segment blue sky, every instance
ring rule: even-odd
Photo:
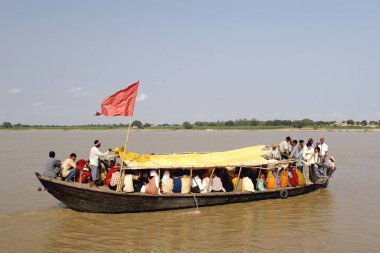
[[[134,118],[144,122],[161,123],[181,123],[185,121],[211,121],[243,118],[272,119],[295,119],[310,118],[315,120],[380,119],[380,103],[378,98],[380,91],[380,1],[374,1],[199,1],[84,1],[13,1],[0,1],[0,88],[0,122],[9,121],[14,123],[47,124],[128,123],[128,119],[120,117],[94,117],[94,112],[99,110],[102,99],[140,79],[139,100],[136,104]]]

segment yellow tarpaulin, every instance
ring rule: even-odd
[[[113,150],[120,155],[120,159],[124,161],[130,169],[156,169],[163,168],[161,169],[169,168],[195,168],[230,167],[253,166],[268,165],[266,164],[278,163],[278,161],[265,159],[263,156],[268,153],[267,146],[263,145],[259,145],[240,149],[223,152],[200,153],[178,154],[140,154],[132,152],[128,152],[124,155],[124,147],[118,147]]]

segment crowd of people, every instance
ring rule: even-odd
[[[306,144],[301,140],[292,140],[289,136],[278,145],[272,145],[266,158],[285,162],[280,165],[265,165],[258,168],[216,168],[193,170],[176,169],[172,170],[135,170],[127,169],[121,170],[120,164],[116,162],[116,157],[109,160],[105,158],[110,154],[111,149],[105,152],[99,150],[101,144],[99,140],[95,141],[90,153],[88,160],[82,159],[75,163],[77,156],[73,152],[63,163],[55,158],[55,152],[51,151],[45,166],[44,176],[52,178],[59,178],[66,181],[75,181],[83,183],[89,183],[96,186],[104,186],[114,191],[118,188],[125,192],[140,192],[157,195],[161,194],[180,193],[184,194],[195,193],[224,192],[242,191],[249,192],[261,191],[319,183],[328,178],[335,170],[335,158],[328,155],[328,146],[323,138],[314,146],[311,137]]]
[[[334,156],[329,156],[329,150],[328,146],[325,142],[325,138],[323,137],[320,138],[320,142],[314,145],[314,140],[310,137],[305,145],[304,140],[300,140],[298,141],[288,136],[279,144],[273,144],[268,156],[268,159],[283,160],[287,160],[292,159],[296,162],[298,170],[302,172],[305,178],[307,184],[315,183],[320,182],[324,180],[328,177],[332,175],[335,170],[335,160]]]

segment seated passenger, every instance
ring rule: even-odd
[[[297,167],[296,170],[297,178],[298,182],[298,186],[305,186],[306,184],[306,180],[304,175]]]
[[[268,155],[268,159],[271,159],[280,160],[280,153],[278,149],[278,145],[276,144],[272,144],[272,146],[270,150]]]
[[[191,178],[188,171],[185,171],[184,175],[181,178],[181,193],[184,194],[190,193],[192,183],[191,185]]]
[[[201,191],[201,187],[202,181],[200,177],[199,176],[199,171],[195,171],[195,175],[192,179],[192,183],[191,192],[196,193],[200,193]]]
[[[234,190],[239,192],[242,191],[242,185],[241,174],[239,179],[239,175],[239,170],[240,169],[236,168],[233,175],[232,182]]]
[[[143,181],[141,179],[141,172],[139,171],[134,171],[133,174],[132,178],[133,180],[133,184],[134,192],[145,192],[145,185]]]
[[[291,186],[295,187],[298,186],[298,178],[295,168],[293,167],[294,168],[290,168],[289,171],[291,174],[292,175],[289,182],[290,182]]]
[[[265,184],[267,189],[277,189],[277,186],[275,177],[273,176],[273,172],[270,170],[269,169],[267,176]]]
[[[116,166],[114,163],[112,163],[110,168],[107,173],[105,183],[106,186],[109,186],[110,184],[113,173],[115,173],[117,171]]]
[[[211,180],[211,192],[226,192],[226,190],[224,188],[220,177],[221,173],[221,169],[217,169],[216,168],[215,173]]]
[[[262,172],[259,176],[259,178],[257,180],[257,189],[260,191],[265,191],[265,181],[266,179],[264,174]]]
[[[66,181],[74,181],[77,171],[75,162],[76,158],[76,154],[75,153],[71,153],[69,158],[64,161],[61,166],[61,171],[62,179],[64,179]]]
[[[204,170],[202,174],[202,178],[201,187],[200,186],[201,193],[206,193],[210,192],[210,180],[208,170]]]
[[[55,153],[54,151],[50,151],[49,153],[49,157],[45,164],[45,169],[43,173],[43,176],[51,178],[53,178],[53,179],[57,177],[60,171],[61,163],[59,160],[55,159]]]
[[[145,192],[149,194],[157,195],[161,194],[159,192],[159,181],[158,176],[156,170],[151,170],[150,173],[149,181],[147,186],[146,187]]]
[[[124,184],[123,191],[126,192],[131,193],[129,192],[134,192],[133,181],[132,171],[130,170],[125,170]]]
[[[83,159],[81,159],[76,163],[77,169],[77,175],[76,180],[77,182],[86,183],[90,181],[91,179],[91,175],[89,167],[89,162],[88,162]]]
[[[117,187],[119,180],[121,174],[120,171],[119,171],[115,169],[113,173],[111,175],[111,179],[109,185],[108,184],[109,189],[114,191],[118,188]]]
[[[182,175],[182,171],[181,170],[177,170],[174,172],[173,187],[173,192],[176,193],[181,193],[182,185],[181,177],[180,176]]]
[[[252,180],[248,177],[243,177],[242,182],[242,191],[256,192],[255,191],[254,186]]]
[[[170,174],[168,170],[165,170],[163,176],[161,180],[161,186],[163,195],[164,194],[173,193],[173,180],[170,176]]]
[[[288,173],[286,169],[284,168],[283,168],[280,173],[280,188],[284,188],[288,187],[289,183]]]

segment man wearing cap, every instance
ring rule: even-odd
[[[111,149],[104,153],[100,152],[98,148],[102,145],[101,144],[99,140],[95,140],[94,142],[94,146],[91,148],[90,153],[89,159],[90,161],[90,165],[92,180],[97,183],[99,182],[99,168],[98,170],[99,164],[99,157],[102,157],[108,155],[111,150]]]

